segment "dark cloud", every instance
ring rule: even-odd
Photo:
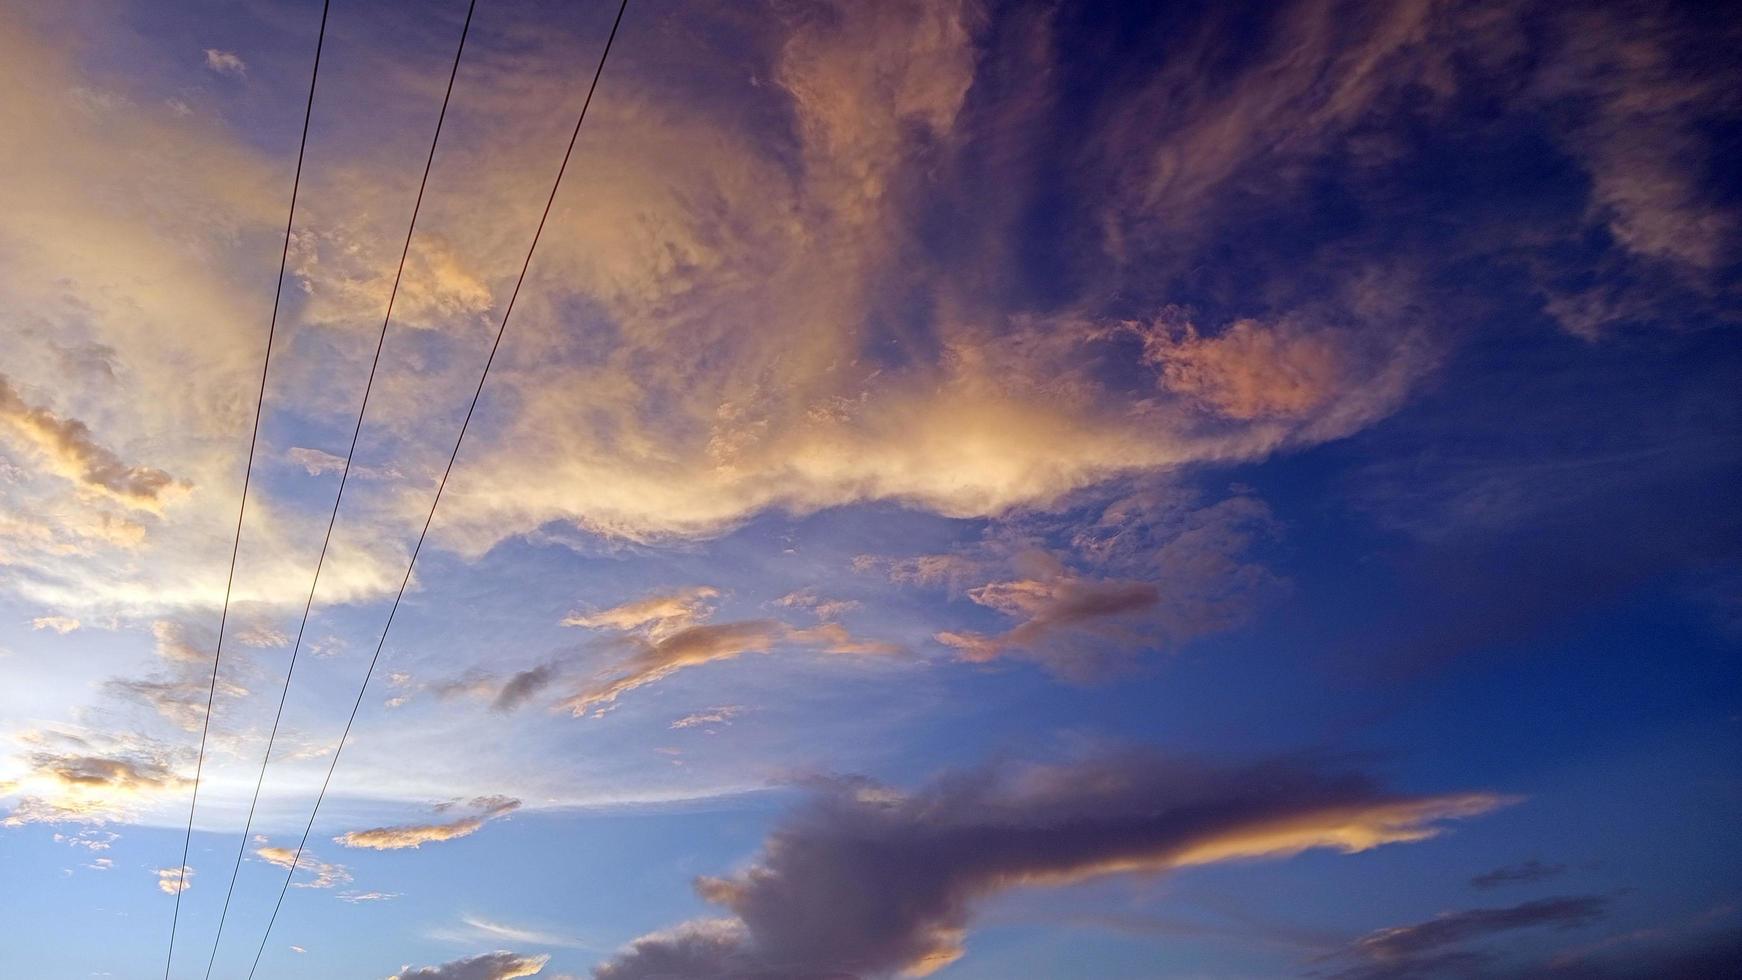
[[[493,711],[506,712],[515,710],[544,690],[558,677],[559,669],[555,663],[546,663],[515,673],[505,682],[492,702]]]
[[[1365,954],[1380,959],[1413,956],[1449,945],[1501,932],[1539,926],[1569,927],[1586,924],[1606,915],[1608,900],[1597,895],[1541,899],[1503,908],[1479,908],[1445,914],[1419,924],[1383,929],[1359,940],[1355,947]]]
[[[698,879],[698,894],[733,913],[733,919],[695,923],[638,940],[595,974],[610,980],[657,977],[763,977],[793,980],[934,970],[958,958],[979,902],[1014,887],[1066,884],[1108,874],[1150,872],[1228,860],[1286,856],[1319,847],[1347,852],[1434,836],[1441,821],[1482,813],[1504,802],[1488,793],[1413,798],[1384,792],[1367,778],[1278,763],[1224,771],[1138,754],[1093,757],[1068,766],[973,771],[947,776],[909,795],[861,780],[839,779],[819,786],[813,799],[772,832],[755,864],[732,877]]]
[[[1557,864],[1548,864],[1535,859],[1531,859],[1521,863],[1502,867],[1474,876],[1470,881],[1471,886],[1482,889],[1490,889],[1506,885],[1529,883],[1545,880],[1561,875],[1567,870],[1565,865]]]
[[[1471,909],[1446,913],[1421,923],[1380,929],[1358,940],[1345,954],[1366,961],[1334,975],[1339,980],[1394,980],[1398,978],[1440,976],[1452,972],[1470,975],[1488,961],[1483,951],[1453,948],[1504,933],[1539,927],[1569,929],[1588,925],[1606,916],[1609,902],[1602,896],[1573,896],[1542,899],[1508,907]]]

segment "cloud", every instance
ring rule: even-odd
[[[586,944],[574,938],[554,933],[497,922],[470,915],[461,916],[461,929],[444,929],[431,935],[445,941],[464,943],[483,942],[498,942],[551,947],[588,948]]]
[[[726,726],[744,712],[743,706],[727,705],[689,714],[672,721],[668,727],[673,730],[678,730],[713,725]]]
[[[50,630],[63,635],[78,630],[81,625],[80,620],[71,617],[59,616],[45,616],[32,618],[31,625],[34,630]]]
[[[839,780],[819,786],[815,799],[777,826],[750,867],[730,877],[698,879],[698,894],[734,914],[726,923],[700,923],[640,939],[594,973],[601,980],[622,980],[669,975],[805,978],[853,974],[930,973],[960,958],[978,904],[1000,893],[1023,887],[1059,886],[1117,873],[1159,873],[1193,865],[1294,855],[1314,848],[1353,853],[1388,844],[1426,840],[1438,834],[1444,821],[1483,814],[1507,801],[1488,793],[1408,797],[1384,792],[1366,778],[1277,763],[1220,771],[1141,754],[1107,754],[1068,765],[952,774],[908,795],[861,780]]]
[[[355,904],[378,901],[386,901],[400,897],[399,893],[392,893],[377,891],[348,891],[339,893],[336,897],[345,902]]]
[[[559,669],[555,663],[546,663],[515,673],[505,682],[492,701],[492,709],[499,712],[507,712],[517,709],[546,688],[558,677]]]
[[[559,705],[577,716],[606,709],[625,693],[666,678],[680,670],[713,662],[733,659],[747,653],[767,653],[784,637],[787,628],[773,620],[752,620],[720,624],[691,626],[667,635],[657,641],[635,637],[625,638],[634,653],[614,665],[606,675],[562,701]]]
[[[571,612],[561,623],[566,626],[623,631],[639,631],[656,641],[710,618],[715,609],[709,601],[718,597],[718,591],[710,587],[690,587],[664,594],[658,594],[593,613]]]
[[[446,841],[468,836],[481,829],[486,822],[509,813],[519,808],[522,802],[513,798],[492,797],[474,799],[471,804],[483,811],[475,815],[448,822],[385,827],[348,832],[334,838],[335,842],[348,847],[382,850],[415,849],[426,843]]]
[[[1339,396],[1356,381],[1347,341],[1330,330],[1315,330],[1290,323],[1269,326],[1243,318],[1214,336],[1203,336],[1190,321],[1128,328],[1138,332],[1143,346],[1142,361],[1159,368],[1163,385],[1228,418],[1248,420],[1270,417],[1299,417],[1308,415]]]
[[[193,671],[184,668],[177,676],[153,679],[139,678],[112,678],[104,682],[102,690],[113,696],[147,705],[183,731],[199,731],[205,723],[208,700],[214,697],[209,677],[202,679]],[[246,697],[248,690],[220,676],[217,680],[216,695],[230,701]],[[217,713],[219,702],[213,700],[213,712]]]
[[[1505,866],[1475,876],[1470,879],[1470,884],[1479,889],[1490,889],[1507,885],[1532,883],[1560,876],[1568,869],[1563,864],[1550,864],[1532,859],[1518,864]]]
[[[247,73],[247,65],[240,57],[233,53],[213,48],[206,48],[204,52],[204,63],[206,68],[219,74],[241,77]]]
[[[282,630],[268,623],[258,622],[246,625],[236,633],[236,640],[246,646],[257,648],[280,648],[290,645],[290,637]]]
[[[269,863],[289,871],[294,866],[296,871],[304,872],[309,876],[308,880],[293,882],[293,887],[326,889],[352,882],[351,874],[346,866],[322,861],[306,850],[298,857],[295,849],[268,845],[256,848],[255,854]]]
[[[128,465],[114,452],[96,442],[85,422],[57,416],[47,409],[28,404],[5,376],[0,375],[0,426],[39,452],[50,470],[86,490],[135,508],[157,513],[168,499],[186,488],[171,475],[155,468]]]
[[[787,594],[775,600],[773,604],[783,608],[808,610],[820,620],[827,621],[837,620],[844,613],[855,611],[863,607],[863,602],[856,600],[833,599],[819,595],[815,588],[808,587]]]
[[[962,591],[966,583],[984,576],[983,563],[961,555],[938,554],[899,559],[893,559],[872,555],[860,555],[853,558],[852,566],[856,572],[881,572],[894,584],[934,587],[947,587],[952,591]]]
[[[190,784],[172,764],[170,755],[161,747],[142,739],[104,739],[96,744],[84,738],[72,738],[66,750],[41,749],[24,754],[25,773],[11,780],[0,780],[0,796],[17,796],[17,805],[0,820],[0,826],[18,826],[28,823],[101,823],[128,818],[141,807],[169,795],[179,794]]]
[[[429,683],[426,689],[441,699],[468,697],[488,702],[492,710],[504,713],[518,710],[549,687],[562,676],[565,667],[557,661],[550,661],[514,673],[506,679],[477,668],[469,669],[454,677]],[[410,699],[409,693],[390,698],[390,706],[398,706]],[[409,692],[410,675],[403,675],[405,680],[393,686]]]
[[[546,955],[529,956],[503,951],[497,951],[429,967],[406,968],[388,980],[512,980],[539,974],[550,958]]]
[[[1242,493],[1208,506],[1198,506],[1194,495],[1173,488],[1129,488],[1055,516],[1013,525],[1011,541],[992,540],[974,560],[960,559],[950,564],[954,592],[1017,622],[999,634],[946,628],[933,637],[966,660],[984,662],[1011,655],[1039,662],[1060,675],[1077,680],[1092,680],[1123,664],[1133,652],[1176,648],[1196,638],[1230,628],[1283,585],[1269,570],[1249,557],[1257,541],[1274,533],[1274,520],[1263,502]],[[1017,575],[967,588],[958,568]],[[937,584],[943,579],[902,579]]]
[[[888,655],[902,652],[898,645],[856,638],[836,622],[824,622],[805,630],[767,619],[712,624],[704,623],[715,611],[708,601],[718,596],[717,590],[707,587],[695,587],[636,601],[591,614],[572,614],[563,623],[597,629],[613,629],[620,633],[611,643],[630,652],[558,705],[576,716],[605,713],[623,694],[661,680],[687,668],[737,658],[748,653],[767,653],[781,645],[809,647],[837,655]]]
[[[1078,629],[1133,634],[1128,625],[1133,615],[1153,609],[1162,597],[1159,588],[1152,583],[1125,581],[1097,581],[1059,576],[1046,580],[1025,580],[991,583],[968,592],[975,602],[1023,620],[1019,625],[996,637],[949,632],[938,633],[938,640],[961,651],[967,660],[991,660],[1010,648],[1034,649],[1037,644],[1062,631]]]
[[[120,835],[113,832],[91,829],[87,829],[71,835],[53,834],[53,840],[58,843],[63,843],[71,847],[81,847],[96,853],[110,849],[114,841],[119,839]]]
[[[176,895],[187,890],[192,887],[192,879],[196,873],[191,867],[155,869],[158,889],[165,894]]]
[[[285,458],[302,468],[309,475],[339,474],[345,470],[345,458],[316,449],[303,447],[293,447],[285,452]],[[400,479],[403,475],[396,468],[366,465],[353,460],[350,469],[350,474],[353,478],[372,479]]]
[[[1336,975],[1341,980],[1379,980],[1432,975],[1435,971],[1454,965],[1466,973],[1486,959],[1480,952],[1449,948],[1498,934],[1535,927],[1570,929],[1583,927],[1607,915],[1609,900],[1599,896],[1573,896],[1542,899],[1504,908],[1478,908],[1445,913],[1424,922],[1378,930],[1356,941],[1346,954],[1368,961]]]

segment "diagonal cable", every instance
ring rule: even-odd
[[[628,0],[621,1],[546,203],[466,414],[409,561],[400,587],[391,608],[324,780],[285,878],[249,975],[250,980],[257,969],[296,868],[362,702],[411,577],[446,484],[451,474],[508,324],[535,251],[548,219],[613,43],[623,19]]]
[[[314,96],[324,42],[330,0],[323,0],[320,23],[299,145],[266,344],[241,497],[233,542],[205,712],[181,860],[178,871],[174,910],[165,964],[165,980],[170,977],[182,895],[186,888],[187,862],[211,718],[243,523],[263,410],[264,397],[288,259],[288,251],[294,222]]]
[[[311,613],[313,602],[333,534],[381,357],[396,298],[402,279],[441,133],[477,0],[469,0],[468,7],[407,231],[343,468],[290,658],[271,730],[265,750],[226,893],[205,976],[210,980],[242,860],[245,853],[268,765],[279,728],[295,668]]]

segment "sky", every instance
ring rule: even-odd
[[[478,0],[375,373],[370,368],[468,4],[332,0],[290,237],[284,230],[322,8],[318,0],[0,0],[0,757],[0,976],[158,977],[224,976],[374,980],[1204,978],[1705,977],[1742,963],[1742,344],[1741,28],[1718,4],[1440,0],[1081,4],[1021,0],[632,0],[391,630],[382,634],[617,10],[615,4]],[[328,549],[318,558],[366,384],[370,395]],[[263,397],[259,388],[281,252],[287,260]]]

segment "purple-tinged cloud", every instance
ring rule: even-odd
[[[776,829],[751,867],[730,877],[698,879],[697,893],[733,914],[724,923],[712,920],[641,938],[594,972],[600,980],[647,980],[654,977],[719,977],[809,980],[832,976],[930,973],[960,958],[979,903],[1018,887],[1058,886],[1121,873],[1160,873],[1197,864],[1292,855],[1314,848],[1354,853],[1390,843],[1426,840],[1440,833],[1442,822],[1485,813],[1507,801],[1487,792],[1412,797],[1385,792],[1369,779],[1281,762],[1223,771],[1134,752],[1106,755],[1067,766],[984,770],[950,775],[908,795],[863,780],[839,779],[818,786],[815,797]]]

